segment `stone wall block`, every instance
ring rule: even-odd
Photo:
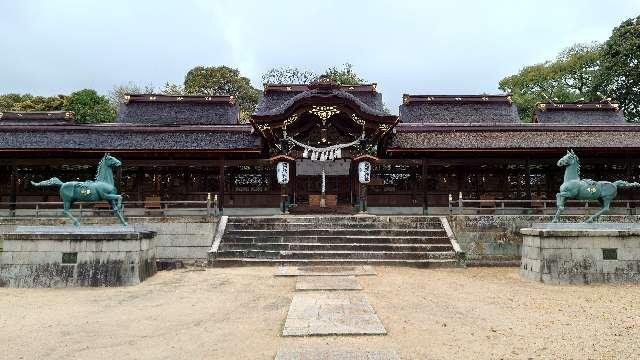
[[[204,247],[179,247],[175,248],[175,255],[177,259],[206,259],[208,256],[208,250],[210,249],[209,245]]]
[[[0,264],[13,264],[12,253],[10,252],[1,252],[0,255]]]
[[[626,247],[622,248],[618,248],[618,260],[627,261],[631,261],[640,259],[640,248],[629,248]]]
[[[202,223],[186,223],[186,229],[185,233],[188,234],[212,234],[214,230],[214,224],[212,223],[200,222]]]
[[[590,255],[590,251],[588,249],[580,248],[571,248],[573,249],[569,249],[571,253],[571,259],[575,261],[580,261],[584,259]]]
[[[176,238],[176,246],[211,246],[213,242],[213,233],[209,234],[205,234],[189,235],[183,238],[179,237]]]
[[[175,247],[156,247],[156,259],[170,260],[177,259],[177,248]]]
[[[159,234],[155,237],[155,242],[156,246],[174,246],[174,245],[173,241],[174,237],[173,235]]]
[[[118,250],[122,252],[123,251],[140,251],[141,249],[140,244],[140,240],[136,239],[137,240],[118,240]]]
[[[71,240],[52,240],[45,245],[48,245],[45,250],[51,251],[66,252],[70,252],[71,244]],[[45,249],[45,248],[41,246],[41,249]]]
[[[94,261],[97,259],[99,260],[100,258],[98,253],[93,252],[82,251],[77,253],[77,263],[86,263]]]
[[[84,240],[75,240],[71,239],[70,244],[69,251],[74,252],[82,252],[87,251],[87,242]]]

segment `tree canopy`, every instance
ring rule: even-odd
[[[209,67],[199,66],[190,70],[185,76],[184,87],[185,92],[190,95],[231,95],[237,98],[240,109],[240,119],[246,121],[254,110],[261,94],[260,90],[253,88],[248,78],[241,76],[239,70],[224,66]]]
[[[60,95],[48,97],[42,96],[34,96],[30,94],[21,94],[9,93],[11,94],[0,95],[0,111],[58,111],[65,110],[65,105],[67,98],[65,95]]]
[[[108,97],[110,103],[117,112],[119,107],[124,101],[126,94],[137,94],[154,93],[155,89],[153,85],[149,84],[150,85],[141,86],[133,82],[128,83],[119,85],[113,87],[113,89],[109,92]]]
[[[506,77],[500,81],[499,88],[512,94],[522,120],[531,121],[536,103],[550,100],[561,102],[576,101],[580,99],[593,100],[597,95],[598,90],[595,86],[595,80],[598,75],[601,52],[601,45],[594,43],[590,44],[578,44],[564,50],[554,60],[525,67],[516,74]]]
[[[113,122],[116,117],[116,112],[105,96],[98,95],[96,91],[91,89],[85,89],[71,93],[66,102],[65,110],[74,112],[76,122],[83,123],[96,123]]]
[[[342,68],[335,67],[331,67],[327,69],[323,75],[328,77],[339,84],[344,85],[355,85],[362,84],[366,81],[358,75],[353,69],[353,65],[349,63],[345,63]]]
[[[318,78],[318,75],[309,70],[302,70],[296,67],[288,66],[272,68],[262,75],[262,79],[263,83],[272,84],[307,84],[312,82]]]
[[[318,79],[320,75],[308,70],[303,70],[296,67],[287,66],[283,67],[272,68],[264,74],[263,73],[262,79],[264,83],[277,84],[308,84]],[[353,69],[353,65],[349,63],[345,63],[342,68],[334,67],[328,68],[323,74],[339,84],[348,85],[355,85],[364,83],[366,81],[358,75]]]
[[[628,120],[640,123],[640,15],[634,19],[628,19],[614,29],[610,38],[604,43],[601,54],[601,69],[596,85],[608,96],[619,102]]]

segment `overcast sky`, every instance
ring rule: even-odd
[[[187,70],[198,65],[227,65],[238,68],[256,87],[261,88],[261,75],[271,67],[287,65],[296,66],[320,73],[328,67],[350,62],[367,81],[376,83],[391,111],[396,112],[403,93],[420,94],[453,94],[496,93],[499,80],[526,65],[551,59],[562,49],[575,43],[607,40],[613,27],[628,18],[640,15],[640,0],[462,1],[449,0],[427,1],[299,1],[113,0],[0,0],[0,93],[14,92],[47,95],[70,92],[84,88],[93,88],[105,94],[115,85],[131,82],[160,86],[166,82],[182,83]]]

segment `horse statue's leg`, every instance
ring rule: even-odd
[[[63,210],[64,214],[72,220],[74,226],[79,226],[80,224],[78,220],[71,214],[70,210],[72,203],[72,202],[65,200],[64,201]]]
[[[560,215],[564,210],[564,203],[566,199],[566,196],[562,193],[558,193],[556,194],[557,204],[557,210],[552,222],[557,223]]]
[[[610,198],[606,197],[608,198],[603,198],[599,199],[600,202],[602,206],[602,208],[586,220],[585,223],[591,223],[595,220],[596,220],[603,214],[608,213],[608,212],[610,208],[610,204],[613,199],[614,198]]]
[[[128,226],[128,225],[121,212],[122,206],[122,197],[121,195],[113,194],[103,194],[104,198],[111,203],[113,209],[120,222],[122,226]]]

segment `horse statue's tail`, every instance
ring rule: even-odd
[[[35,182],[31,181],[31,184],[36,187],[55,186],[59,187],[59,186],[63,185],[63,182],[59,179],[56,177],[51,178],[51,179],[39,182]]]
[[[636,182],[628,182],[623,180],[619,180],[612,183],[618,188],[627,188],[640,187],[640,183]]]

